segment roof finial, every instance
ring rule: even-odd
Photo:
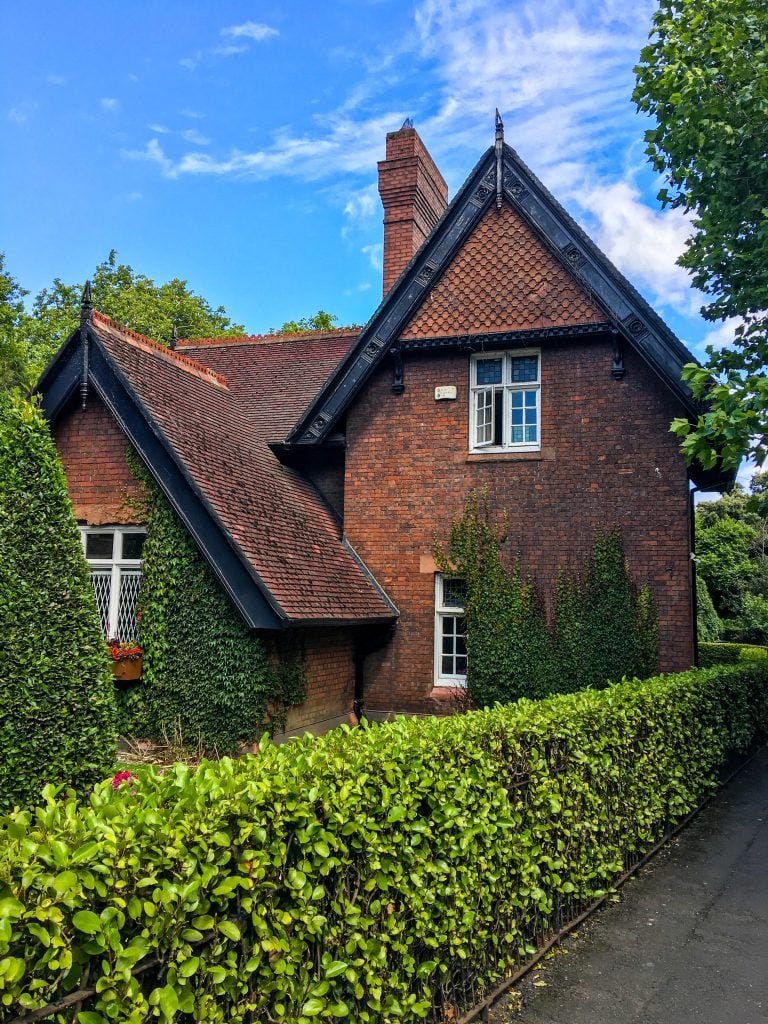
[[[401,130],[406,129],[413,129],[413,118],[410,117],[406,117],[401,127]]]
[[[495,115],[495,148],[496,166],[495,170],[496,186],[496,206],[499,211],[502,206],[503,170],[504,126],[498,108],[496,108]]]
[[[170,343],[170,349],[175,350],[177,346],[178,338],[177,326],[174,320],[172,324],[172,329]]]
[[[81,297],[81,323],[86,323],[90,320],[90,316],[93,309],[91,290],[91,284],[90,280],[86,280]]]
[[[82,364],[80,384],[80,395],[82,411],[86,410],[89,386],[90,358],[89,327],[93,308],[91,296],[91,282],[87,280],[83,289],[81,300],[81,309],[79,335],[82,348]]]

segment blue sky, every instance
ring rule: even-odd
[[[0,242],[8,269],[32,294],[59,276],[67,282],[83,280],[113,247],[122,261],[160,282],[178,276],[254,334],[322,308],[337,314],[341,323],[365,323],[381,298],[381,210],[376,187],[376,161],[384,156],[384,137],[410,115],[454,193],[493,138],[494,107],[500,107],[508,141],[691,348],[700,353],[703,341],[724,341],[729,332],[704,323],[696,313],[701,301],[675,263],[689,229],[681,212],[660,210],[654,196],[660,185],[648,168],[641,137],[648,123],[634,112],[632,68],[647,37],[653,4],[644,0],[549,1],[543,4],[488,0],[339,0],[327,3],[163,0],[36,2],[6,5],[0,50],[3,159],[0,163]]]

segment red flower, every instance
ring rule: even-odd
[[[117,773],[112,779],[112,783],[113,790],[117,790],[122,782],[130,782],[133,777],[131,772],[127,770],[124,770]]]

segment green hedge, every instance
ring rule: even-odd
[[[0,393],[0,810],[38,802],[45,782],[64,782],[81,790],[102,778],[114,762],[115,742],[113,685],[85,561],[63,473],[47,426],[39,408],[16,394]]]
[[[729,751],[745,749],[768,722],[768,666],[742,665],[652,679],[441,719],[407,720],[305,739],[234,761],[204,762],[194,773],[184,765],[99,787],[85,804],[48,792],[47,806],[6,819],[0,841],[0,1000],[19,1017],[58,1002],[59,1019],[88,1024],[169,1020],[308,1022],[336,1018],[381,1022],[421,1020],[434,1006],[438,1015],[457,1015],[514,965],[529,956],[544,933],[606,891],[618,874],[709,792]]]
[[[768,648],[763,646],[735,643],[719,643],[699,643],[699,665],[704,668],[718,665],[733,664],[746,661],[760,661],[768,659]]]

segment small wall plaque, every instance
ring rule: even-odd
[[[435,388],[435,401],[444,400],[455,400],[457,397],[457,386],[439,386]]]

